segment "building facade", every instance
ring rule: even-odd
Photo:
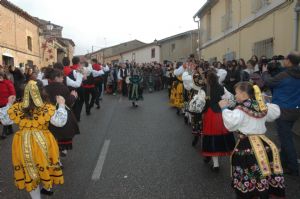
[[[6,0],[1,0],[0,3],[0,64],[7,66],[11,65],[20,66],[27,66],[31,67],[34,65],[41,67],[47,66],[53,64],[53,63],[62,61],[62,58],[67,56],[72,60],[75,45],[72,39],[62,38],[62,31],[63,27],[53,24],[49,22],[32,16],[20,8]],[[49,24],[52,27],[49,29]]]
[[[193,30],[175,35],[158,41],[158,45],[160,46],[160,62],[169,61],[184,62],[188,58],[190,54],[197,54],[197,45],[198,31],[196,30]]]
[[[91,59],[95,58],[96,59],[101,63],[112,63],[120,62],[121,60],[121,54],[124,52],[126,52],[142,46],[146,44],[142,42],[137,40],[133,40],[131,41],[130,41],[116,45],[98,50],[98,51],[89,54],[89,55]]]
[[[147,44],[143,46],[130,51],[125,52],[121,54],[121,60],[124,62],[128,61],[129,62],[135,62],[140,64],[143,63],[160,62],[160,46],[156,43],[158,42],[152,42],[154,43]]]
[[[41,65],[40,52],[40,44],[39,27],[39,23],[31,16],[16,6],[5,0],[1,0],[0,3],[0,64],[9,66],[10,65]]]
[[[200,41],[199,45],[201,58],[211,61],[220,60],[224,58],[228,60],[241,58],[248,59],[253,55],[271,57],[275,55],[285,55],[299,46],[299,32],[297,26],[295,30],[295,23],[298,27],[299,21],[295,22],[295,12],[293,11],[298,1],[288,0],[208,0],[193,17],[199,19],[200,27]]]

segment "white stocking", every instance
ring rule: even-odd
[[[33,190],[30,192],[29,193],[32,199],[41,199],[40,189],[39,185],[35,190]]]
[[[212,156],[213,166],[214,167],[219,167],[219,163],[218,158],[217,156]]]

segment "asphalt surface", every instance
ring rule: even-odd
[[[202,158],[199,154],[200,142],[196,148],[191,146],[192,138],[190,127],[185,125],[182,117],[176,115],[176,111],[168,106],[167,92],[162,91],[150,94],[145,94],[145,99],[138,108],[133,108],[127,98],[116,96],[105,96],[100,110],[92,110],[92,115],[86,117],[83,110],[82,122],[80,122],[81,134],[74,139],[74,148],[63,161],[64,167],[65,184],[54,188],[55,194],[51,197],[42,197],[56,199],[164,199],[228,199],[235,198],[230,185],[231,181],[230,177],[229,158],[221,158],[220,163],[221,168],[219,173],[212,173],[208,165],[204,164]],[[11,148],[12,136],[4,140],[0,140],[0,198],[11,199],[30,199],[29,194],[24,191],[19,191],[14,187],[11,163]],[[286,177],[287,191],[287,199],[300,199],[300,177]],[[276,133],[272,132],[269,136],[276,141]],[[298,150],[300,147],[300,141],[298,136],[296,140]],[[269,129],[274,130],[272,124]]]

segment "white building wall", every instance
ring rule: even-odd
[[[151,46],[146,46],[146,47],[135,50],[122,54],[122,61],[124,61],[128,60],[129,62],[134,61],[137,63],[144,63],[155,62],[153,61],[159,62],[160,60],[160,47],[156,45],[149,45]],[[155,49],[155,56],[153,59],[151,56],[152,49]]]

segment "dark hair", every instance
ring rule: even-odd
[[[75,56],[75,57],[72,58],[72,64],[75,65],[79,64],[80,60],[80,58]]]
[[[247,63],[248,65],[248,62],[251,66],[255,67],[256,63],[252,60],[248,60]]]
[[[211,87],[215,85],[219,84],[218,79],[218,77],[215,71],[210,70],[209,72],[208,70],[207,77],[207,82]]]
[[[70,59],[68,57],[64,57],[62,61],[63,66],[70,66]]]
[[[44,76],[53,81],[53,79],[54,81],[56,77],[60,77],[64,76],[64,74],[62,70],[50,68],[45,72]]]
[[[34,103],[31,96],[30,97],[29,102],[29,106],[27,108],[23,108],[24,116],[29,119],[33,118],[34,115],[33,114],[34,109],[36,109],[37,108]],[[43,87],[43,83],[41,81],[37,81],[37,86],[39,90],[39,92],[44,103],[48,102],[49,100],[48,94],[46,92]]]
[[[252,58],[255,57],[256,61],[253,61],[256,63],[254,64],[255,66],[258,62],[259,61],[257,56],[255,55],[254,54],[251,58],[251,59],[253,62]]]
[[[300,61],[300,57],[299,54],[293,52],[287,55],[287,58],[293,65],[297,66],[295,65],[299,65]]]
[[[236,84],[235,83],[234,89],[238,89],[243,92],[246,92],[249,96],[251,99],[255,99],[255,95],[254,91],[253,84],[249,83],[251,82],[247,82],[243,81],[245,82],[240,82]]]
[[[245,61],[242,57],[241,59],[239,59],[238,65],[240,70],[246,69],[247,67],[245,63]],[[242,62],[242,64],[239,63]]]
[[[53,66],[54,69],[61,70],[62,71],[64,67],[62,63],[57,62],[57,64],[56,62]]]

